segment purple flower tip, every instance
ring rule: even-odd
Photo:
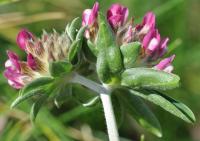
[[[128,8],[125,7],[119,4],[114,4],[108,9],[107,14],[107,18],[109,23],[113,29],[114,30],[116,30],[121,26],[127,21],[128,15],[129,13]]]
[[[82,25],[84,26],[89,25],[89,26],[94,24],[97,19],[99,7],[99,3],[97,2],[96,2],[93,7],[92,9],[86,9],[83,11],[82,18]]]
[[[138,31],[140,36],[143,37],[145,35],[151,30],[155,28],[155,18],[156,20],[155,15],[153,12],[149,12],[147,13],[146,13],[143,19],[143,20],[142,24],[137,25],[136,28]]]
[[[173,71],[173,66],[171,64],[175,57],[175,55],[170,56],[172,57],[166,58],[164,59],[159,62],[155,67],[157,70],[162,70],[169,73]]]
[[[26,48],[26,45],[27,41],[32,39],[35,37],[31,34],[33,33],[31,33],[27,30],[25,29],[23,29],[18,33],[17,38],[17,43],[19,47],[23,50],[27,49]]]
[[[33,70],[36,70],[37,66],[35,59],[32,54],[28,54],[27,57],[27,63],[29,67]]]

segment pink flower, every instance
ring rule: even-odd
[[[117,29],[123,25],[124,25],[124,24],[127,20],[129,11],[127,10],[129,9],[119,4],[113,4],[109,9],[107,12],[107,18],[109,23],[113,29],[114,30],[116,31]]]
[[[142,42],[142,46],[144,50],[146,55],[152,57],[153,60],[154,58],[154,60],[158,58],[163,56],[167,49],[167,44],[169,40],[168,38],[165,38],[161,40],[160,34],[159,33],[157,29],[151,29],[144,37]]]
[[[13,87],[17,89],[19,89],[23,87],[23,83],[22,79],[23,75],[21,75],[21,71],[19,58],[14,52],[8,51],[7,52],[9,59],[5,62],[5,66],[6,70],[4,72],[4,76],[8,79],[8,83]]]
[[[86,38],[90,38],[90,34],[93,34],[89,32],[93,32],[90,30],[93,30],[93,28],[97,28],[97,20],[99,8],[99,4],[100,3],[96,2],[93,7],[92,9],[87,9],[83,11],[82,18],[82,26],[88,26],[88,30],[86,30],[85,35]]]
[[[151,54],[159,47],[160,39],[160,33],[159,35],[158,30],[152,29],[152,30],[147,33],[147,34],[144,38],[142,42],[143,47],[147,54]]]
[[[18,33],[17,38],[17,43],[19,47],[23,50],[26,50],[26,47],[27,41],[32,39],[35,37],[31,34],[33,33],[30,33],[28,30],[24,29],[23,29]]]
[[[173,66],[171,64],[175,57],[175,55],[170,56],[172,57],[166,58],[164,59],[159,62],[155,67],[155,69],[160,70],[162,70],[166,72],[171,73],[173,70]]]
[[[136,28],[139,32],[140,35],[144,35],[148,33],[151,29],[155,28],[155,14],[152,12],[148,12],[148,14],[147,12],[145,16],[144,16],[142,24],[137,26]]]

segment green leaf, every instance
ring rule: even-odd
[[[16,107],[17,105],[26,100],[34,96],[39,96],[44,93],[44,90],[42,88],[38,88],[34,90],[32,90],[28,92],[24,95],[19,96],[12,102],[11,107],[12,108]]]
[[[71,72],[71,71],[73,67],[71,64],[65,61],[58,61],[56,62],[51,62],[50,67],[50,72],[53,77],[58,77],[62,75],[63,74]]]
[[[104,16],[100,13],[98,17],[99,19],[98,18],[99,25],[99,29],[97,37],[96,45],[98,50],[98,52],[102,52],[106,53],[103,55],[105,55],[108,66],[111,73],[117,73],[121,71],[123,67],[121,53],[119,48],[116,44],[116,42],[112,31],[110,27],[107,23],[107,21]]]
[[[121,84],[132,88],[144,88],[161,90],[165,90],[174,88],[179,86],[179,80],[180,80],[179,76],[175,75],[176,74],[167,73],[163,71],[156,70],[151,68],[133,68],[129,69],[126,69],[122,74],[122,80]]]
[[[44,86],[48,85],[52,83],[53,83],[54,79],[50,77],[41,77],[39,78],[34,80],[25,86],[20,93],[20,95],[26,95],[26,93],[28,93],[33,90],[34,91],[36,89],[44,88]]]
[[[158,120],[154,114],[149,108],[143,101],[140,97],[133,95],[131,95],[129,91],[125,90],[120,92],[121,93],[120,98],[122,102],[123,100],[124,106],[125,104],[126,109],[131,116],[143,127],[148,131],[157,136],[158,137],[162,137],[162,132],[160,124]]]
[[[19,95],[14,101],[11,105],[11,109],[12,108],[16,106],[22,102],[34,96],[38,96],[42,94],[46,93],[46,90],[47,92],[49,86],[54,82],[54,79],[49,77],[42,77],[40,78],[39,78],[26,85],[20,92]]]
[[[77,41],[74,41],[71,45],[69,49],[68,58],[68,59],[71,63],[77,54],[78,50],[80,46],[79,47],[80,43],[79,44],[80,40],[75,40]]]
[[[74,41],[76,37],[76,33],[77,33],[81,25],[81,21],[79,17],[78,17],[74,19],[69,26],[66,27],[66,30],[72,42],[73,41]]]
[[[141,45],[139,42],[130,42],[132,43],[125,44],[120,47],[121,53],[122,51],[123,61],[125,68],[131,68],[133,67],[138,56],[140,51]]]
[[[109,82],[107,81],[111,80],[110,73],[109,74],[109,69],[106,58],[105,54],[102,50],[101,52],[99,52],[97,59],[96,68],[99,79],[104,82]]]
[[[115,94],[117,93],[112,93],[111,97],[112,95],[112,101],[114,112],[116,119],[116,121],[119,129],[121,126],[122,126],[125,118],[125,108],[124,104],[121,99],[118,95]]]
[[[96,56],[98,55],[98,51],[96,46],[89,40],[87,40],[87,44],[92,53]]]
[[[106,52],[106,57],[110,71],[112,72],[110,73],[117,73],[122,72],[120,71],[124,68],[123,67],[122,59],[119,47],[115,46],[110,46],[107,48],[106,49],[105,54]]]
[[[99,102],[100,97],[98,96],[96,96],[92,98],[87,102],[82,104],[84,107],[89,107],[93,106],[98,102]]]
[[[102,13],[99,13],[98,17],[99,29],[97,36],[97,40],[96,43],[98,50],[105,49],[107,47],[111,46],[115,44],[115,40],[111,29],[109,25],[108,26],[107,21]]]
[[[76,40],[80,40],[81,43],[86,29],[86,26],[84,26],[80,28],[76,36]]]
[[[156,91],[146,91],[140,92],[132,90],[130,90],[131,94],[138,96],[151,102],[159,106],[170,113],[180,118],[189,123],[195,122],[195,117],[192,111],[184,104],[175,100],[168,96]]]
[[[32,122],[34,122],[39,111],[44,103],[47,101],[48,95],[45,94],[41,96],[32,106],[30,113],[30,118]]]

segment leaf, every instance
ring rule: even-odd
[[[131,116],[143,127],[148,131],[157,136],[158,137],[162,137],[162,132],[160,124],[158,120],[154,114],[149,108],[143,101],[140,97],[133,95],[131,95],[129,91],[127,91],[123,90],[125,91],[120,91],[121,95],[118,95],[123,102],[126,108],[126,109]],[[123,93],[123,97],[122,95]]]
[[[112,31],[110,27],[107,23],[107,21],[102,13],[99,13],[98,17],[99,29],[97,36],[97,40],[96,43],[98,50],[100,50],[110,46],[114,44],[115,44],[114,36],[113,35]]]
[[[71,64],[65,61],[58,61],[56,62],[51,62],[50,67],[50,72],[53,77],[58,77],[62,75],[63,74],[71,72],[71,71],[73,67]]]
[[[125,68],[131,68],[133,67],[138,56],[140,51],[141,45],[139,42],[130,42],[132,43],[125,44],[120,47],[121,53],[122,51],[123,61]]]
[[[125,118],[125,108],[124,104],[121,99],[118,95],[115,94],[117,93],[112,93],[111,97],[112,95],[112,100],[114,112],[116,119],[116,121],[119,129],[121,126],[122,126]]]
[[[45,94],[43,95],[32,105],[30,113],[30,118],[32,122],[34,122],[39,111],[44,103],[47,101],[48,95]]]
[[[107,81],[111,80],[108,66],[106,59],[105,53],[102,51],[100,52],[99,53],[97,59],[96,68],[99,79],[104,82],[109,82]]]
[[[76,33],[77,33],[81,25],[81,22],[79,17],[78,17],[74,19],[69,26],[68,25],[66,29],[69,36],[72,42],[73,41],[74,41],[76,37]]]
[[[69,61],[72,62],[76,55],[79,48],[79,40],[75,40],[77,41],[74,41],[71,45],[69,49],[68,58]]]
[[[12,108],[16,107],[17,105],[26,100],[29,98],[33,97],[34,96],[39,96],[44,93],[44,90],[42,88],[38,88],[36,89],[28,92],[24,95],[22,95],[18,97],[12,102],[11,107]]]
[[[153,91],[146,91],[140,92],[132,90],[130,90],[131,94],[138,96],[155,104],[159,106],[170,113],[180,118],[189,123],[195,122],[195,117],[192,111],[184,104],[175,100],[168,96],[160,93],[161,92]]]
[[[96,96],[94,97],[87,102],[88,103],[85,103],[81,104],[85,107],[89,107],[93,106],[98,102],[99,102],[100,97],[98,96]]]
[[[80,28],[76,36],[76,40],[80,40],[81,43],[86,29],[86,26],[84,26]]]
[[[110,27],[107,23],[107,21],[104,16],[100,13],[98,17],[99,27],[99,29],[97,37],[96,45],[99,53],[103,51],[106,58],[107,63],[110,71],[110,73],[117,73],[121,71],[123,67],[121,53],[119,48],[116,44],[114,36],[112,31]]]
[[[44,89],[44,85],[52,84],[51,83],[55,80],[53,78],[49,77],[41,77],[39,78],[34,80],[25,86],[20,93],[20,95],[24,95],[29,92],[36,89],[43,87]]]
[[[53,83],[54,79],[49,77],[42,77],[40,78],[39,78],[26,85],[20,92],[18,97],[12,102],[11,107],[12,108],[13,108],[22,102],[34,96],[38,96],[42,94],[47,93],[45,92],[49,90],[48,89],[49,85]]]
[[[151,68],[133,68],[129,69],[126,69],[122,74],[122,80],[121,84],[132,88],[144,88],[161,90],[165,90],[174,88],[179,86],[179,80],[180,80],[179,76],[175,75],[176,74],[167,73],[163,71],[156,70]]]
[[[89,40],[87,40],[87,44],[92,53],[96,56],[98,55],[98,51],[96,46]]]

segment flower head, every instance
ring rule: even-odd
[[[18,56],[14,52],[10,51],[7,52],[8,56],[8,60],[6,61],[5,66],[4,76],[8,79],[8,83],[13,87],[17,89],[20,89],[28,83],[39,77],[46,76],[50,76],[49,67],[50,62],[55,61],[63,60],[67,58],[69,46],[71,45],[71,42],[67,34],[63,33],[61,35],[54,31],[54,33],[50,34],[48,34],[44,32],[41,39],[36,39],[34,36],[34,40],[30,40],[30,38],[24,38],[26,37],[30,37],[27,35],[31,35],[31,37],[33,37],[31,33],[30,32],[26,30],[21,30],[23,31],[20,31],[16,39],[21,41],[17,42],[19,43],[21,48],[23,44],[23,48],[27,54],[27,61],[20,61]]]
[[[109,23],[115,32],[119,27],[120,27],[124,25],[127,20],[129,11],[127,10],[129,9],[119,4],[114,4],[108,9],[107,14],[107,19]]]

